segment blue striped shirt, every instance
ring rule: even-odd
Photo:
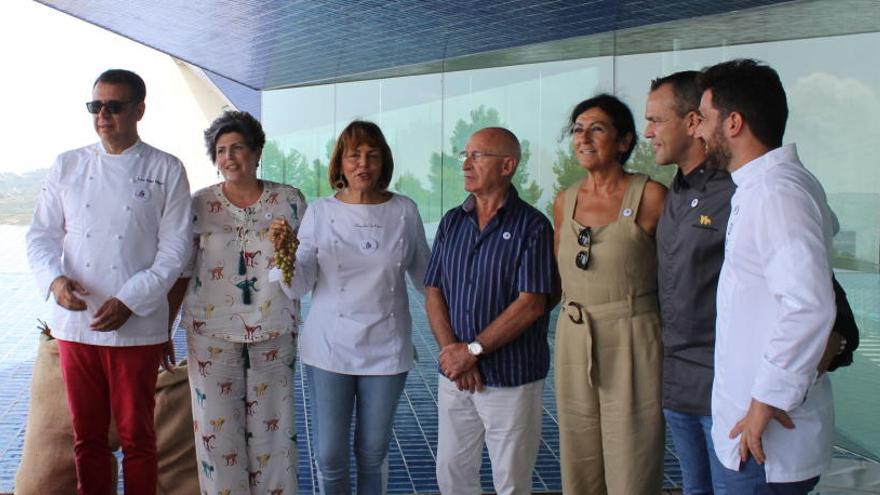
[[[553,229],[547,218],[536,209],[519,198],[515,188],[511,187],[503,205],[483,230],[479,229],[472,195],[462,205],[447,212],[439,225],[425,279],[425,285],[440,288],[445,298],[453,331],[460,342],[472,342],[480,332],[499,316],[522,292],[551,294],[556,280],[556,266],[553,255]],[[515,340],[480,359],[478,364],[485,384],[489,386],[517,386],[545,378],[549,368],[549,348],[547,340],[549,309],[531,325]]]

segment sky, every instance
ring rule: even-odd
[[[3,48],[4,77],[0,78],[0,92],[4,97],[7,118],[1,121],[6,160],[0,160],[0,172],[21,172],[49,166],[58,152],[96,141],[84,103],[90,99],[91,84],[101,71],[124,60],[150,59],[153,54],[132,42],[30,0],[6,0],[0,3],[0,44]]]
[[[30,0],[1,0],[0,5],[0,62],[4,68],[0,83],[5,118],[0,119],[0,138],[4,151],[0,160],[0,173],[9,172],[19,173],[49,167],[60,152],[98,141],[84,103],[91,99],[91,90],[95,77],[106,69],[118,67],[132,69],[144,78],[147,84],[147,111],[140,125],[140,134],[144,140],[181,158],[190,172],[191,182],[204,183],[215,176],[202,148],[201,131],[216,115],[200,114],[189,93],[186,79],[176,62],[167,55]],[[180,128],[169,129],[167,115],[178,117],[185,112],[192,123],[181,138]],[[199,172],[205,172],[205,178],[199,179]]]

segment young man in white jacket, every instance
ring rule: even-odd
[[[834,222],[821,184],[799,161],[794,144],[781,145],[788,113],[785,91],[775,70],[752,60],[735,60],[704,69],[700,77],[702,120],[697,133],[706,143],[709,160],[730,171],[737,190],[732,198],[725,245],[725,257],[718,284],[714,382],[712,395],[713,443],[720,462],[724,465],[724,484],[730,493],[763,493],[807,494],[817,483],[820,474],[830,461],[833,435],[833,408],[830,379],[817,371],[836,315],[831,278],[831,250]]]

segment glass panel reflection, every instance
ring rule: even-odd
[[[431,236],[442,214],[465,199],[459,163],[455,158],[472,132],[486,126],[506,126],[521,138],[524,154],[515,182],[522,196],[548,214],[555,193],[584,176],[562,132],[573,104],[600,91],[614,92],[630,104],[642,130],[645,101],[650,79],[679,70],[698,69],[732,57],[761,58],[779,71],[787,90],[791,112],[785,142],[797,142],[802,161],[822,182],[841,225],[834,243],[834,268],[847,291],[863,336],[853,366],[833,372],[838,444],[862,455],[880,459],[880,323],[880,173],[873,150],[880,132],[880,85],[880,36],[871,2],[846,2],[853,8],[836,10],[834,1],[816,1],[752,12],[740,12],[725,18],[696,19],[620,34],[622,54],[272,91],[263,95],[263,117],[269,140],[263,154],[262,177],[297,185],[310,200],[331,193],[325,177],[329,151],[339,130],[353,118],[371,119],[382,127],[395,155],[396,169],[392,188],[415,199]],[[675,169],[655,167],[649,145],[642,139],[628,165],[667,184]],[[755,42],[764,39],[779,39],[786,15],[797,11],[798,40]],[[863,34],[828,35],[855,17]],[[820,37],[807,37],[812,12],[823,12]],[[560,59],[571,55],[570,43]]]

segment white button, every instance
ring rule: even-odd
[[[88,262],[86,263],[85,264],[86,267],[90,267],[90,263]]]
[[[334,223],[336,221],[334,219],[330,219],[330,223]]]
[[[342,269],[342,264],[338,264],[338,269]]]
[[[135,183],[135,179],[133,178],[131,179],[130,180],[131,183]]]
[[[399,263],[398,261],[397,266],[400,267],[401,265],[400,261]]]
[[[115,236],[120,240],[124,238],[122,237],[124,236],[120,235]]]
[[[395,290],[394,286],[393,288],[392,286],[390,289],[391,292],[394,292]]]
[[[87,202],[85,205],[86,208],[89,208],[90,206],[89,202],[88,204]]]
[[[93,180],[93,176],[90,175],[88,178],[89,180]]]
[[[117,268],[117,266],[116,265],[112,265],[111,268],[112,270],[116,270]]]
[[[85,237],[88,238],[90,238],[90,233],[86,233]]]
[[[344,286],[343,288],[342,286],[340,289],[340,292],[344,292],[345,290]]]
[[[390,314],[391,317],[394,317],[395,315],[394,311],[393,313],[392,311]]]
[[[344,316],[343,313],[339,313],[338,315],[339,317],[343,317]]]
[[[131,209],[132,208],[128,205],[126,205],[125,208],[126,211],[130,211]]]

